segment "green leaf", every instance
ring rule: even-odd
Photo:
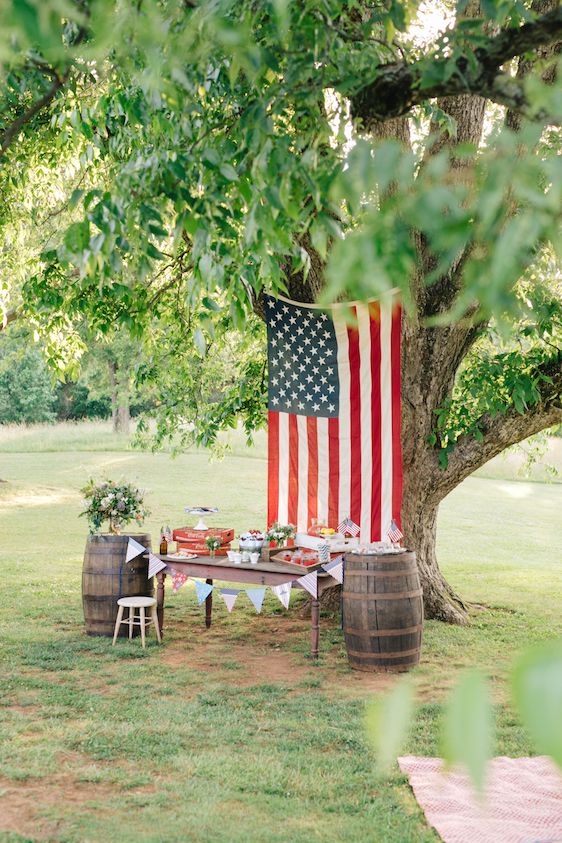
[[[411,679],[407,677],[398,681],[392,690],[381,700],[377,700],[370,703],[367,708],[365,722],[367,736],[376,754],[378,768],[382,772],[386,771],[395,760],[399,753],[407,735],[409,728],[414,708],[414,695]]]
[[[558,639],[536,647],[524,654],[516,664],[512,677],[512,686],[514,699],[524,724],[531,736],[538,752],[550,755],[562,770],[562,639]]]
[[[68,205],[71,210],[75,208],[81,199],[85,191],[78,188],[73,190],[71,195],[69,201]]]
[[[487,763],[493,753],[493,712],[487,680],[480,671],[474,670],[465,674],[453,690],[445,711],[443,739],[443,753],[448,764],[460,763],[465,766],[474,785],[479,792],[483,792]]]
[[[209,310],[216,312],[220,312],[221,308],[215,301],[206,296],[204,296],[202,300],[203,305]]]
[[[235,169],[231,164],[225,163],[220,165],[220,170],[221,174],[229,181],[233,182],[238,180],[238,174]]]
[[[194,331],[193,340],[194,338],[194,343],[201,356],[205,357],[207,348],[205,339],[202,330],[198,328]]]

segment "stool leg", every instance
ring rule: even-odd
[[[133,607],[129,607],[129,639],[132,639],[135,613],[135,609]]]
[[[124,606],[119,606],[118,613],[115,626],[113,639],[112,646],[115,645],[119,630],[122,621],[124,610]]]
[[[159,625],[156,606],[155,605],[151,607],[151,618],[155,629],[158,642],[162,644],[162,640]]]
[[[141,605],[140,610],[140,623],[141,633],[142,647],[145,648],[145,607]]]

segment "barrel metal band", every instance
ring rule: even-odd
[[[344,590],[343,597],[344,600],[377,601],[382,600],[395,600],[404,598],[421,597],[423,593],[421,588],[415,590],[384,594],[386,593],[350,593]]]
[[[423,623],[417,625],[400,629],[368,631],[350,627],[344,627],[344,633],[361,637],[377,638],[378,637],[389,637],[413,634],[422,631],[423,627]]]
[[[384,571],[346,571],[345,574],[346,578],[353,576],[357,577],[386,578],[395,578],[409,576],[417,576],[417,570],[413,567],[409,570],[403,570],[392,573],[388,573]]]
[[[420,646],[410,650],[387,653],[362,652],[349,649],[347,650],[348,654],[360,659],[370,659],[381,660],[407,657],[417,655],[420,653]]]

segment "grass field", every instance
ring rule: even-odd
[[[316,666],[308,657],[307,623],[269,596],[259,617],[241,596],[231,616],[218,600],[212,630],[205,632],[192,586],[168,597],[165,647],[122,641],[114,649],[106,639],[89,638],[83,634],[80,595],[81,558],[87,530],[78,489],[91,476],[125,477],[144,486],[152,513],[148,525],[154,537],[161,524],[180,525],[187,503],[210,503],[220,507],[219,522],[241,528],[264,525],[266,467],[263,437],[250,452],[233,433],[231,454],[222,462],[209,462],[207,454],[194,452],[177,457],[133,451],[103,425],[61,425],[39,430],[0,429],[0,556],[4,585],[0,623],[0,842],[51,840],[64,843],[88,841],[195,841],[209,843],[299,843],[310,840],[403,843],[435,840],[399,771],[381,780],[363,734],[364,702],[386,690],[393,680],[349,671],[337,618],[321,618],[321,658]],[[471,626],[461,629],[427,622],[422,665],[413,673],[421,703],[405,751],[438,755],[438,725],[444,696],[464,666],[479,664],[491,675],[497,704],[498,754],[527,755],[533,749],[506,700],[506,678],[514,653],[533,641],[561,634],[562,484],[541,482],[543,471],[536,467],[530,480],[519,479],[516,456],[490,464],[452,493],[442,506],[439,527],[439,556],[448,579],[466,598],[487,607],[473,613]],[[554,440],[550,459],[562,469],[562,440]]]

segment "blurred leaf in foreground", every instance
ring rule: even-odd
[[[512,677],[513,696],[524,725],[530,734],[539,752],[549,754],[562,769],[562,638],[540,645],[525,653],[516,663]]]
[[[443,754],[448,765],[460,764],[464,765],[476,789],[481,793],[484,789],[486,766],[493,753],[494,736],[494,727],[491,698],[487,681],[480,671],[474,670],[465,674],[453,690],[449,701],[446,707],[443,734]]]
[[[396,759],[404,742],[411,723],[414,706],[414,697],[413,688],[410,678],[405,678],[398,681],[390,693],[386,694],[382,700],[372,701],[368,706],[366,712],[366,728],[368,738],[376,754],[379,772],[385,772]]]

